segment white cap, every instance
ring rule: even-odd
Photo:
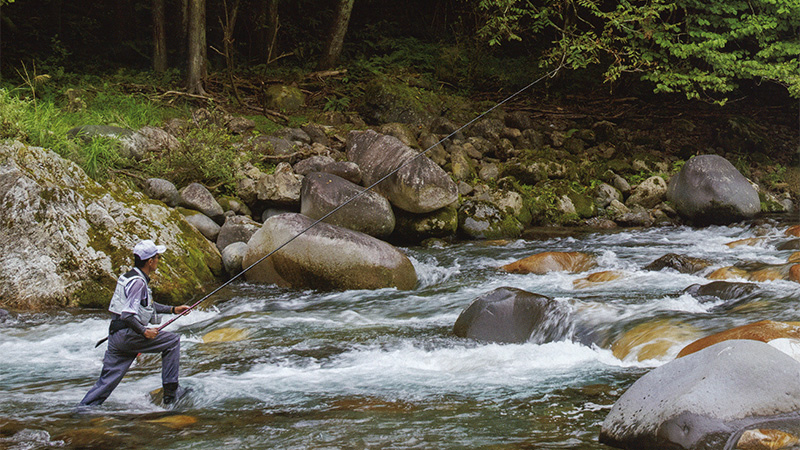
[[[166,250],[166,246],[161,245],[157,245],[151,240],[144,240],[135,245],[133,252],[141,260],[145,260],[149,259],[153,257],[157,254],[163,254]]]

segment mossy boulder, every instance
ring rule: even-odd
[[[21,310],[39,310],[63,307],[107,307],[118,275],[130,269],[133,262],[132,248],[140,239],[152,239],[168,249],[151,284],[157,301],[169,304],[181,303],[203,291],[222,273],[221,257],[217,249],[183,218],[179,212],[128,188],[111,183],[103,186],[93,181],[76,165],[45,149],[16,144],[0,146],[0,243],[4,257],[0,262],[0,307]]]
[[[458,228],[459,234],[468,239],[495,239],[516,238],[520,236],[524,227],[514,215],[509,213],[490,202],[470,199],[464,202],[458,210]]]

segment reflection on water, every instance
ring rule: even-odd
[[[214,305],[179,320],[169,328],[183,335],[182,383],[194,390],[176,411],[167,411],[150,402],[149,392],[160,387],[160,360],[153,356],[141,357],[102,408],[81,412],[72,409],[99,375],[104,346],[95,350],[94,343],[106,335],[107,319],[103,312],[87,311],[15,315],[0,324],[0,392],[0,448],[28,449],[50,447],[212,449],[223,448],[544,448],[597,449],[599,426],[612,404],[637,377],[673,358],[681,348],[699,336],[760,320],[800,321],[796,300],[800,285],[787,281],[762,281],[756,294],[737,304],[680,293],[691,284],[710,282],[704,276],[717,269],[745,261],[784,264],[792,251],[777,251],[785,225],[747,226],[697,228],[675,227],[605,233],[551,234],[536,240],[489,244],[474,242],[438,248],[406,248],[419,274],[420,286],[412,291],[299,292],[270,286],[235,284],[218,294]],[[457,338],[451,332],[457,316],[474,298],[505,285],[552,297],[569,308],[574,334],[567,340],[542,344],[506,345],[480,343]],[[574,283],[588,274],[515,275],[496,268],[541,251],[585,251],[597,256],[599,265],[591,272],[612,271],[619,275],[600,282]],[[672,270],[647,271],[642,268],[667,252],[709,260],[713,264],[699,274],[682,274]],[[757,246],[725,244],[758,236]]]

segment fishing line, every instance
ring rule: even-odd
[[[355,195],[339,205],[282,244],[259,259],[202,298],[191,305],[185,310],[157,328],[158,332],[190,312],[207,299],[227,286],[251,269],[274,254],[330,216],[348,204],[361,197],[394,174],[415,161],[440,144],[444,142],[520,94],[545,79],[554,77],[564,66],[563,59],[558,67],[520,89],[474,118],[415,156],[399,166]],[[96,348],[109,338],[107,337],[97,342]]]

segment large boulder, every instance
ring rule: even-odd
[[[395,218],[391,205],[387,199],[374,191],[367,191],[362,187],[333,174],[317,172],[311,172],[304,177],[301,190],[301,214],[316,220],[320,219],[349,200],[354,199],[329,216],[324,219],[325,222],[380,238],[385,238],[391,234],[395,226]]]
[[[523,343],[527,342],[542,343],[561,340],[567,337],[570,331],[569,310],[566,306],[548,297],[509,287],[501,287],[477,298],[461,313],[455,323],[453,330],[456,336],[490,342],[509,343]]]
[[[219,224],[224,223],[224,210],[206,187],[199,183],[192,183],[179,191],[181,206],[198,211],[209,217]]]
[[[400,289],[413,289],[417,283],[416,271],[407,256],[391,245],[365,234],[321,222],[309,229],[314,220],[300,214],[287,213],[270,217],[248,242],[248,251],[242,263],[243,267],[249,267],[289,240],[295,239],[283,248],[254,266],[246,275],[247,281],[269,283],[298,288],[329,289],[343,290],[352,289],[375,289],[393,287]]]
[[[695,341],[685,347],[678,353],[678,357],[682,357],[723,341],[743,339],[765,342],[769,342],[776,339],[782,339],[786,338],[795,339],[800,339],[800,324],[796,323],[779,322],[767,320],[761,321],[737,327],[720,332]]]
[[[371,130],[366,131],[352,131],[348,137],[347,148],[347,156],[349,160],[356,163],[362,171],[362,183],[366,186],[372,185],[403,165],[407,164],[375,187],[376,191],[386,197],[394,206],[413,213],[427,213],[444,207],[458,200],[457,186],[443,169],[425,156],[418,156],[417,152],[405,145],[398,138],[379,134]]]
[[[601,427],[600,442],[617,448],[634,449],[680,449],[695,450],[730,449],[734,447],[743,433],[749,429],[760,428],[776,429],[797,435],[800,430],[800,363],[784,353],[765,343],[747,340],[733,340],[717,344],[688,356],[674,360],[647,373],[634,383],[612,407]]]
[[[510,273],[525,274],[544,274],[556,271],[563,271],[573,273],[579,273],[590,269],[596,266],[596,260],[594,256],[583,252],[541,252],[503,266],[502,269]]]
[[[229,245],[236,242],[248,242],[251,237],[260,229],[261,225],[248,217],[244,216],[231,216],[226,218],[225,222],[221,228],[218,236],[216,240],[216,246],[221,252]]]
[[[164,303],[182,302],[216,280],[215,275],[222,273],[221,256],[214,246],[186,221],[180,213],[125,187],[109,183],[104,187],[88,178],[78,166],[45,149],[16,144],[0,146],[0,196],[3,206],[0,210],[0,250],[4,256],[0,260],[0,307],[15,309],[43,309],[68,306],[107,307],[118,275],[130,269],[133,261],[132,248],[140,239],[150,239],[168,247],[152,285],[157,300]]]
[[[667,192],[667,199],[673,203],[678,214],[688,221],[702,225],[711,224],[726,224],[755,216],[760,210],[760,203],[757,191],[750,183],[729,161],[717,155],[701,155],[688,160],[679,173],[670,180]]]

